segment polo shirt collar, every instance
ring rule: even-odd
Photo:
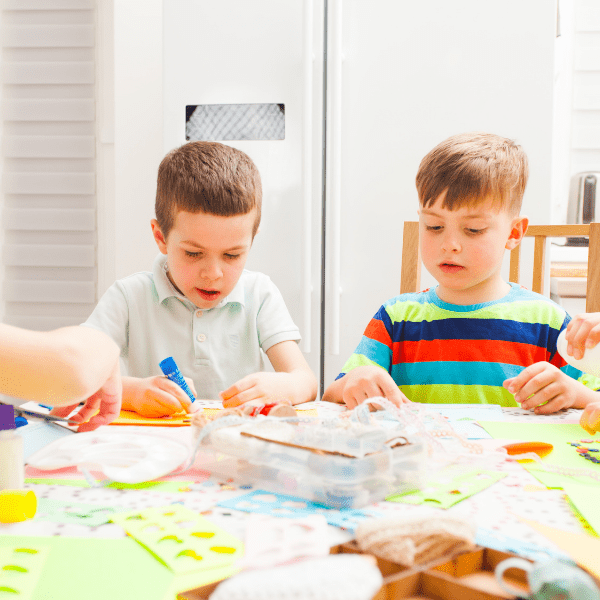
[[[160,253],[156,258],[153,265],[153,273],[154,283],[160,303],[171,297],[177,298],[194,309],[196,308],[191,301],[182,294],[180,294],[168,278],[167,273],[168,269],[167,256]],[[229,295],[222,300],[215,308],[219,308],[231,303],[237,303],[244,307],[245,296],[242,281],[243,273],[236,285]]]

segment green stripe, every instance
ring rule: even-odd
[[[471,312],[455,312],[440,308],[434,304],[422,304],[415,302],[398,302],[385,308],[392,322],[410,321],[415,322],[442,320],[450,318],[459,319],[501,319],[521,323],[548,325],[553,328],[559,330],[563,324],[566,314],[560,306],[541,300],[539,301],[517,301],[505,303],[495,304]]]
[[[341,372],[346,373],[355,368],[361,366],[374,366],[387,370],[379,364],[369,359],[365,355],[359,354],[353,354],[347,361],[344,365]]]
[[[430,384],[428,385],[401,385],[400,389],[408,399],[414,402],[448,404],[497,404],[501,406],[512,407],[518,406],[514,399],[513,395],[501,386],[485,386],[440,384]]]

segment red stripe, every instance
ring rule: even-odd
[[[392,345],[393,355],[392,364],[438,361],[479,362],[488,360],[492,362],[499,362],[517,365],[525,367],[537,362],[548,360],[549,354],[547,350],[533,345],[521,343],[495,340],[451,340],[413,341],[397,342]]]
[[[384,324],[381,320],[377,319],[372,319],[368,325],[365,331],[364,335],[369,338],[379,342],[389,347],[391,343],[391,339],[389,334]]]

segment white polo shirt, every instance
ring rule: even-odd
[[[200,309],[177,291],[168,278],[166,256],[160,253],[154,263],[152,272],[140,272],[115,282],[102,297],[88,320],[83,324],[107,333],[121,348],[123,374],[141,378],[162,374],[159,364],[164,358],[172,356],[184,376],[192,378],[199,398],[218,399],[218,394],[246,375],[265,370],[265,351],[279,342],[290,340],[298,341],[302,338],[286,307],[280,292],[267,275],[261,273],[244,270],[232,292],[213,309]]]

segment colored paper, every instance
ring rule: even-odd
[[[562,472],[547,472],[535,463],[522,464],[530,472],[541,482],[549,488],[563,488],[566,482],[574,481],[589,485],[599,485],[600,481],[587,476],[574,474],[568,471],[575,469],[587,470],[600,478],[600,463],[596,464],[582,458],[570,443],[592,438],[577,424],[559,423],[537,423],[489,422],[483,421],[479,423],[496,439],[511,439],[527,441],[541,441],[553,444],[554,448],[552,452],[542,459],[542,464],[551,466]],[[590,447],[597,447],[600,451],[600,444],[592,443]]]
[[[418,505],[428,505],[446,509],[486,488],[507,475],[506,473],[490,471],[475,470],[455,477],[448,483],[445,478],[440,481],[432,480],[426,482],[425,487],[419,490],[390,496],[385,499],[389,501]]]
[[[28,600],[43,596],[43,589],[38,590],[42,593],[35,594],[49,551],[47,546],[29,544],[25,545],[18,545],[0,547],[0,598],[17,597],[21,600]]]
[[[152,508],[113,515],[112,521],[122,526],[129,535],[133,537],[150,551],[175,573],[181,573],[232,566],[243,554],[243,544],[239,539],[220,528],[207,519],[180,505],[170,505],[164,507]]]
[[[36,519],[62,523],[83,525],[95,527],[109,522],[112,516],[117,512],[115,508],[108,506],[100,506],[98,505],[39,498],[35,518]]]
[[[533,528],[541,533],[563,550],[580,566],[584,568],[594,576],[600,577],[600,538],[596,538],[585,534],[574,533],[553,528],[542,524],[536,521],[527,520],[523,519],[523,521]]]
[[[109,425],[141,425],[154,426],[175,427],[190,426],[192,415],[187,413],[179,413],[170,417],[154,418],[144,417],[132,411],[121,410],[120,416]],[[300,410],[296,410],[299,416],[319,416],[316,409]],[[215,408],[203,407],[204,414],[207,416],[213,416],[223,410],[222,408]]]
[[[563,489],[573,504],[594,531],[600,536],[600,512],[599,508],[600,490],[597,485],[581,483],[573,481],[570,481],[563,484]]]
[[[355,509],[333,509],[310,501],[303,498],[295,497],[262,490],[254,490],[253,492],[227,500],[219,502],[217,506],[248,512],[264,514],[281,517],[297,518],[317,514],[322,514],[330,525],[342,528],[353,532],[360,522],[377,515],[375,511],[366,511]]]

